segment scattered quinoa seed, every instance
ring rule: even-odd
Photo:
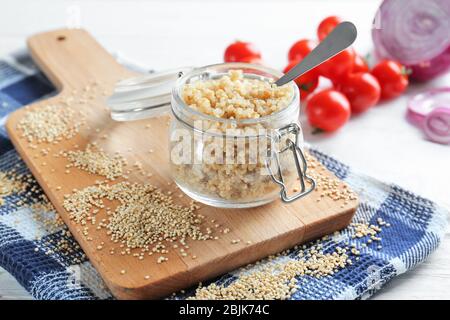
[[[93,174],[97,174],[105,177],[111,180],[113,180],[123,175],[124,160],[119,156],[109,157],[106,153],[101,150],[90,144],[89,144],[84,151],[76,150],[78,151],[69,151],[66,153],[68,159],[72,165]]]
[[[83,122],[81,115],[69,107],[58,106],[54,105],[45,105],[45,106],[33,108],[26,111],[23,117],[18,124],[18,129],[22,131],[22,136],[26,138],[29,142],[41,142],[56,143],[64,139],[69,139],[75,136],[79,131],[79,129]]]
[[[204,219],[195,212],[196,205],[186,207],[175,204],[172,198],[155,187],[148,184],[131,183],[126,181],[110,185],[103,183],[87,187],[81,190],[76,190],[71,194],[64,197],[63,206],[69,213],[71,219],[81,225],[86,224],[95,217],[95,212],[105,207],[104,200],[117,200],[120,204],[113,210],[104,226],[108,231],[112,241],[122,241],[130,249],[153,246],[154,252],[161,252],[166,249],[160,243],[167,240],[179,240],[186,247],[185,239],[189,238],[193,240],[204,240],[213,239],[213,235],[202,231],[200,226]]]

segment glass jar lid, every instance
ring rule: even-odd
[[[107,104],[111,111],[111,117],[117,121],[126,121],[137,120],[146,118],[156,116],[168,111],[170,108],[171,95],[172,89],[177,79],[186,73],[191,71],[195,68],[189,67],[180,68],[159,72],[144,76],[141,76],[120,81],[116,85],[113,94],[107,100]]]

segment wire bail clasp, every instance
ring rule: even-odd
[[[299,136],[301,132],[301,128],[295,123],[292,123],[277,130],[277,139],[279,140],[282,136],[291,134],[295,135],[295,142],[287,136],[286,139],[286,146],[279,150],[271,152],[271,156],[266,161],[266,165],[273,181],[279,185],[281,189],[280,193],[280,197],[283,202],[288,203],[292,202],[305,196],[314,190],[316,185],[314,179],[307,175],[307,163],[304,154],[299,145],[300,140]],[[293,155],[300,183],[300,191],[294,195],[288,197],[286,184],[285,184],[279,157],[282,153],[291,151]],[[275,174],[271,167],[271,160],[275,160],[277,171]],[[306,186],[308,182],[310,185]]]

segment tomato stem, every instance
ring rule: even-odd
[[[307,82],[309,83],[304,83],[299,86],[300,90],[308,91],[313,85],[313,83],[311,82]]]
[[[313,135],[315,135],[325,132],[323,129],[319,128],[316,127],[316,129],[315,127],[311,133]]]
[[[369,68],[370,68],[369,61],[371,61],[371,57],[372,57],[371,53],[367,53],[363,58],[362,56],[363,61],[366,63]]]
[[[406,66],[402,66],[401,69],[401,73],[402,75],[406,75],[408,76],[412,74],[412,69],[410,68],[404,67]]]

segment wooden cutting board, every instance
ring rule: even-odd
[[[111,120],[105,102],[117,80],[136,75],[120,65],[86,31],[64,29],[35,35],[28,40],[28,46],[35,61],[59,90],[59,94],[16,111],[8,119],[7,130],[16,148],[90,260],[99,272],[108,287],[117,298],[124,299],[157,298],[171,293],[298,244],[343,228],[348,225],[357,207],[357,201],[336,201],[321,195],[319,190],[302,199],[291,204],[283,204],[280,200],[258,208],[233,210],[218,209],[202,205],[199,212],[206,216],[205,226],[210,225],[212,220],[230,229],[229,233],[221,235],[220,240],[198,241],[189,241],[190,253],[196,255],[196,259],[181,256],[176,249],[167,254],[169,261],[159,264],[155,255],[141,261],[130,255],[110,254],[108,250],[98,250],[97,245],[104,241],[104,246],[113,245],[105,231],[91,233],[93,241],[87,241],[80,233],[80,226],[71,220],[62,205],[65,194],[71,193],[74,188],[80,189],[94,184],[100,177],[72,167],[69,175],[66,171],[67,158],[51,156],[61,150],[72,150],[76,147],[82,148],[88,143],[96,142],[108,153],[113,154],[117,151],[124,155],[131,165],[138,160],[152,177],[134,172],[129,174],[129,181],[150,183],[166,191],[172,191],[176,202],[187,204],[189,199],[176,196],[181,193],[171,181],[168,163],[167,136],[169,116],[134,122],[116,122]],[[69,104],[85,112],[88,124],[73,138],[54,144],[42,143],[33,149],[16,126],[28,108],[40,108],[50,103],[64,108]],[[310,170],[322,170],[325,175],[331,175],[326,169],[317,167]],[[242,239],[241,243],[231,244],[232,239]],[[43,148],[48,150],[48,155],[41,154]],[[100,211],[99,219],[107,215]],[[121,274],[120,270],[126,270],[126,274]]]

